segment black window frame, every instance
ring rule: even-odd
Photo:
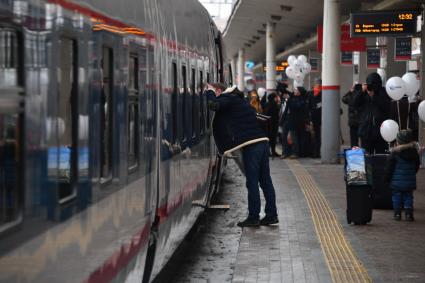
[[[178,71],[177,62],[173,60],[171,67],[172,71],[171,69],[172,75],[171,73],[172,83],[171,111],[172,125],[172,142],[173,144],[177,143],[179,135],[178,130],[178,101],[179,87],[178,89],[179,84],[178,79]]]
[[[181,143],[183,144],[187,143],[188,139],[187,134],[187,96],[188,92],[187,83],[187,70],[186,65],[182,64],[181,69],[181,77],[182,85],[181,83],[182,88],[181,99],[181,110],[182,108],[181,115],[182,126],[181,129],[182,129],[180,137],[181,137]]]

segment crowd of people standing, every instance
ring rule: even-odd
[[[290,91],[286,83],[282,82],[277,84],[276,91],[264,94],[264,89],[258,91],[254,90],[249,92],[247,98],[250,104],[257,112],[271,117],[271,125],[269,133],[270,155],[276,157],[295,159],[299,157],[308,157],[319,158],[321,145],[322,99],[322,83],[320,77],[314,81],[313,89],[308,91],[303,87],[297,87]],[[389,146],[380,135],[380,127],[383,121],[391,118],[400,124],[400,129],[412,129],[414,140],[418,139],[418,123],[417,106],[420,99],[411,100],[406,97],[398,102],[392,101],[387,94],[380,75],[376,73],[371,73],[363,84],[357,83],[342,97],[342,102],[348,105],[348,126],[350,130],[350,147],[361,146],[369,153],[385,153]],[[282,154],[276,153],[276,145],[279,140],[282,146]]]

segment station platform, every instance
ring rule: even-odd
[[[316,159],[281,160],[276,158],[270,161],[271,171],[276,193],[280,221],[279,225],[243,229],[233,278],[233,282],[376,282],[425,282],[425,170],[421,169],[418,174],[418,188],[415,192],[415,222],[393,221],[393,210],[374,210],[371,224],[357,226],[346,224],[346,194],[343,176],[343,165],[323,165]]]

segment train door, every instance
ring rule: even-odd
[[[57,66],[58,70],[57,75],[57,91],[55,94],[56,99],[54,105],[52,105],[52,115],[47,119],[48,126],[49,138],[47,142],[48,148],[48,175],[49,193],[47,211],[47,218],[53,220],[62,220],[70,216],[77,198],[78,178],[78,140],[79,132],[78,95],[78,49],[76,40],[65,36],[61,36],[58,41]]]
[[[21,34],[15,30],[7,27],[0,27],[0,235],[21,223],[23,218],[23,198],[24,190],[23,186],[24,168],[23,163],[24,157],[23,153],[24,123],[24,102],[23,79],[22,74],[23,70],[22,41]]]

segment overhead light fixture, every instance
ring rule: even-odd
[[[293,7],[292,6],[284,5],[280,5],[281,10],[284,11],[288,12],[292,11]]]
[[[252,44],[255,44],[257,42],[254,40],[250,40],[248,41]]]
[[[255,40],[260,40],[260,37],[255,35],[251,37]]]
[[[245,43],[244,45],[247,47],[251,47],[251,44]]]
[[[264,30],[258,30],[256,31],[260,34],[266,34],[266,31]]]
[[[282,16],[278,15],[271,15],[271,19],[274,21],[280,21],[282,18]]]
[[[262,24],[263,28],[266,28],[267,26],[267,24]]]

